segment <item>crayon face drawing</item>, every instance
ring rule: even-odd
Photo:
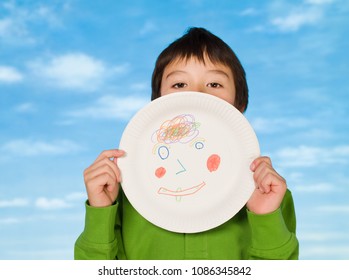
[[[157,192],[159,195],[172,196],[178,201],[185,196],[193,196],[207,185],[205,177],[218,170],[221,162],[221,158],[218,154],[205,151],[206,142],[205,138],[199,137],[200,133],[199,129],[200,123],[196,122],[194,116],[189,114],[181,114],[169,120],[164,121],[160,126],[153,134],[151,139],[154,144],[152,154],[160,159],[159,166],[154,169],[154,176],[159,180],[159,186]],[[196,182],[192,185],[183,186],[178,184],[184,180],[178,180],[181,176],[186,176],[192,180],[198,173],[201,177],[195,178]],[[205,155],[205,163],[199,162],[193,167],[193,164],[189,167],[186,163],[195,161],[197,157],[197,153],[201,153],[201,157],[197,158],[202,161],[202,155]],[[195,170],[194,169],[202,168],[206,170],[205,172]],[[163,185],[165,182],[172,186]]]

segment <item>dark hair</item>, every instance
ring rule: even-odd
[[[201,62],[205,63],[205,56],[206,54],[212,63],[220,63],[230,68],[233,74],[236,92],[235,103],[236,108],[242,111],[246,110],[248,103],[248,89],[245,72],[239,60],[232,49],[223,41],[220,38],[203,28],[190,28],[183,36],[176,40],[163,50],[157,59],[152,76],[152,92],[151,101],[161,96],[161,91],[160,93],[162,77],[166,66],[176,59],[189,59],[193,57],[197,58]]]

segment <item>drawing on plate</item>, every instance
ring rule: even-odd
[[[151,135],[151,140],[154,144],[152,153],[161,160],[161,165],[154,172],[155,177],[159,179],[159,183],[161,185],[156,192],[161,195],[176,197],[176,201],[180,201],[182,197],[194,195],[207,185],[204,178],[197,178],[197,183],[193,186],[178,186],[176,180],[179,176],[192,176],[192,170],[188,170],[186,163],[196,158],[195,155],[187,152],[179,153],[177,148],[177,154],[171,150],[171,146],[176,145],[189,145],[189,146],[193,152],[197,150],[204,150],[206,141],[206,139],[198,135],[200,134],[199,128],[201,124],[195,120],[194,114],[181,114],[169,120],[165,120],[155,132]],[[217,171],[221,163],[221,159],[219,155],[215,153],[208,153],[209,155],[206,161],[206,167],[209,172],[208,174]],[[165,186],[166,184],[173,186],[171,187]],[[198,164],[196,168],[203,165]]]
[[[198,136],[199,132],[198,127],[199,129],[200,123],[196,122],[194,116],[188,114],[184,114],[175,117],[171,120],[167,120],[161,124],[160,128],[154,133],[152,139],[159,143],[169,144],[178,143],[187,143],[194,139],[194,138]]]

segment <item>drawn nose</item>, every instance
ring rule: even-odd
[[[176,172],[176,176],[177,175],[186,171],[186,169],[179,159],[177,159],[177,161],[180,167],[178,168],[180,168],[178,172]]]

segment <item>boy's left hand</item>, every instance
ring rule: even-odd
[[[247,203],[247,208],[252,212],[256,214],[265,214],[270,213],[274,211],[279,208],[285,194],[287,187],[285,179],[278,174],[272,166],[270,158],[262,156],[258,158],[253,161],[250,167],[254,174],[253,176],[256,187],[252,195]]]

